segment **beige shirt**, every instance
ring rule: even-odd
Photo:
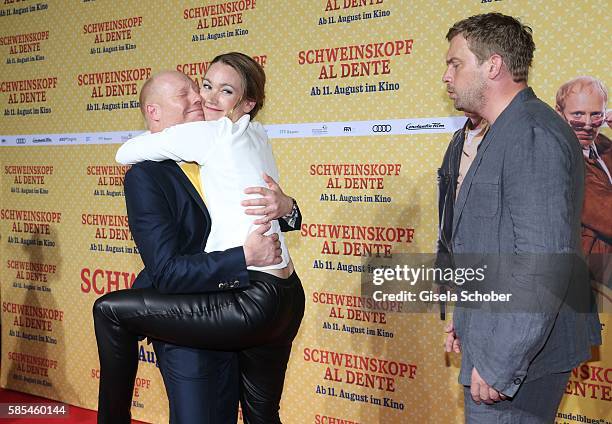
[[[466,129],[464,137],[463,151],[462,151],[458,176],[457,181],[456,197],[457,197],[463,181],[476,155],[478,147],[486,134],[489,127],[488,123],[483,119],[475,129]]]

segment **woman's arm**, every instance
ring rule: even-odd
[[[213,148],[223,137],[236,135],[236,130],[239,134],[243,128],[235,128],[233,133],[232,122],[226,118],[216,121],[201,121],[175,125],[157,133],[146,133],[129,140],[120,147],[116,155],[116,161],[123,164],[132,164],[148,160],[153,161],[173,160],[177,161],[196,162],[201,165],[207,161]]]
[[[245,210],[246,214],[260,216],[252,223],[257,224],[262,224],[274,219],[278,219],[282,232],[291,231],[300,228],[301,222],[301,215],[295,199],[285,194],[278,183],[280,176],[272,150],[264,127],[259,122],[251,122],[251,129],[256,137],[266,141],[267,146],[270,150],[270,159],[268,162],[267,174],[262,175],[267,187],[250,187],[245,189],[245,194],[258,194],[260,197],[244,200],[240,204],[249,208]]]

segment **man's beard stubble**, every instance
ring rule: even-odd
[[[481,78],[479,74],[475,73],[474,74],[473,84],[468,87],[464,91],[460,93],[455,90],[456,97],[454,100],[454,107],[458,110],[471,113],[480,114],[486,103],[485,94],[487,87],[487,81]]]

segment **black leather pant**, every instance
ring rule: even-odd
[[[206,349],[238,351],[241,380],[240,395],[244,423],[249,424],[268,424],[281,423],[279,416],[279,405],[283,388],[284,378],[293,340],[297,334],[304,312],[305,297],[301,283],[295,272],[287,279],[281,279],[266,273],[249,271],[250,286],[244,289],[213,293],[180,295],[163,295],[152,288],[123,290],[104,295],[95,302],[93,310],[95,329],[100,361],[100,379],[98,411],[98,423],[113,424],[130,423],[130,412],[133,389],[138,363],[138,335],[174,344]]]

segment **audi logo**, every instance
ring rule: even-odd
[[[392,126],[387,124],[388,125],[375,125],[372,127],[372,131],[375,133],[381,133],[390,132],[392,128]]]

